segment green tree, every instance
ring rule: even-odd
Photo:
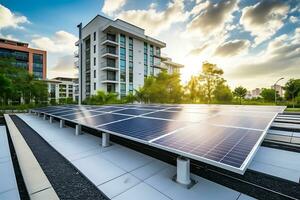
[[[228,85],[224,84],[227,82],[223,79],[219,81],[216,86],[214,91],[213,92],[214,97],[216,101],[220,102],[227,103],[231,102],[233,98],[233,95]]]
[[[240,104],[242,104],[242,101],[245,97],[247,93],[247,89],[241,86],[240,86],[236,88],[235,88],[233,92],[233,95],[238,98]]]
[[[263,88],[260,94],[266,102],[273,102],[275,98],[275,91],[276,90],[272,89]],[[276,91],[276,94],[278,98],[279,96],[278,91]]]
[[[197,100],[199,96],[199,82],[198,77],[194,76],[191,76],[191,78],[185,87],[185,89],[187,92],[187,96],[188,100],[192,102],[193,103],[197,102]]]
[[[0,98],[2,104],[6,103],[7,101],[7,95],[9,95],[12,89],[12,85],[11,80],[4,75],[5,74],[0,74],[0,96],[1,100]]]
[[[223,71],[223,70],[218,68],[216,64],[212,64],[208,62],[204,62],[202,65],[202,72],[199,76],[200,83],[201,82],[203,82],[203,86],[207,100],[208,103],[211,103],[213,97],[213,93],[217,84],[224,72]]]
[[[141,101],[145,103],[180,103],[182,99],[183,93],[182,87],[180,84],[180,76],[178,73],[170,74],[167,73],[165,69],[155,76],[152,76],[145,78],[144,82],[144,86],[140,88],[136,91],[136,96],[138,101]]]
[[[297,96],[300,92],[300,79],[290,79],[285,85],[284,87],[285,91],[285,98],[288,100],[292,100],[293,108],[295,107],[295,97],[297,97]]]

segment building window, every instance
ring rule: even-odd
[[[131,92],[132,94],[133,90],[133,83],[129,83],[129,92]]]
[[[156,55],[159,56],[161,55],[161,52],[159,47],[156,47]]]
[[[43,77],[43,55],[41,54],[33,54],[33,73],[34,77],[38,79],[42,79]]]
[[[93,40],[96,41],[96,32],[94,32],[93,35]]]
[[[94,90],[96,90],[96,83],[94,81]]]
[[[125,35],[121,34],[120,37],[120,81],[122,82],[126,82],[126,39]]]
[[[148,44],[146,43],[144,43],[144,77],[147,77],[148,75]]]
[[[96,78],[96,70],[94,70],[94,78]]]
[[[116,67],[116,63],[115,59],[109,58],[107,58],[107,64],[106,62],[107,66],[107,67],[111,67],[115,68]]]
[[[96,45],[93,46],[94,53],[96,53]]]
[[[133,38],[129,37],[129,86],[130,85],[133,85],[132,82],[133,84]],[[130,86],[129,87],[129,91],[132,91],[133,91],[133,87],[132,90],[131,89],[131,87]]]
[[[107,92],[110,93],[115,93],[115,84],[113,84],[109,83],[111,84],[107,84]]]
[[[115,81],[116,79],[116,77],[115,79],[116,75],[114,71],[107,71],[107,80],[110,80]]]
[[[94,66],[96,66],[96,57],[94,57],[93,62]]]
[[[125,83],[121,83],[120,86],[120,93],[121,97],[125,97],[126,95],[126,84]]]
[[[154,74],[154,50],[153,45],[150,45],[150,75],[153,76]]]

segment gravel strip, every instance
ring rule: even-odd
[[[67,160],[62,156],[53,148],[30,127],[23,121],[17,116],[11,115],[12,119],[24,138],[40,165],[53,187],[57,194],[60,199],[81,199],[94,200],[99,199],[103,200],[108,199],[102,192],[85,177]]]

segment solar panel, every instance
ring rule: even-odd
[[[126,109],[114,112],[115,113],[125,114],[132,115],[137,115],[146,114],[154,111],[150,110],[146,110],[134,109],[129,108],[131,109]]]
[[[278,112],[282,112],[285,107],[257,106],[215,105],[155,105],[131,104],[129,105],[89,106],[85,105],[81,106],[74,105],[62,106],[56,106],[38,109],[34,109],[40,112],[45,112],[53,116],[96,129],[150,145],[184,156],[242,174],[245,170],[265,135],[268,128]]]
[[[92,125],[93,127],[108,123],[114,122],[119,120],[123,120],[129,118],[129,116],[120,115],[107,113],[105,114],[97,115],[97,116],[81,118],[76,120],[76,121],[80,123],[91,127]]]
[[[176,152],[183,152],[188,155],[196,157],[196,159],[205,162],[209,160],[220,165],[229,165],[233,167],[238,168],[242,167],[245,160],[248,156],[260,137],[264,131],[249,130],[251,129],[246,130],[242,129],[234,128],[221,127],[210,125],[203,123],[198,123],[172,134],[168,135],[153,142],[154,145],[163,146],[164,148],[168,148]]]
[[[114,123],[98,127],[103,131],[113,132],[145,141],[149,141],[152,139],[159,137],[163,135],[184,127],[187,124],[183,123],[180,123],[172,121],[161,120],[155,119],[150,119],[138,117],[134,118],[133,118],[123,121]]]
[[[90,117],[96,115],[102,114],[101,112],[89,111],[80,111],[82,112],[77,112],[70,114],[62,116],[66,119],[70,120],[74,120],[79,118],[83,118]]]

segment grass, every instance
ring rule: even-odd
[[[288,112],[300,112],[300,108],[286,108],[285,111]]]

